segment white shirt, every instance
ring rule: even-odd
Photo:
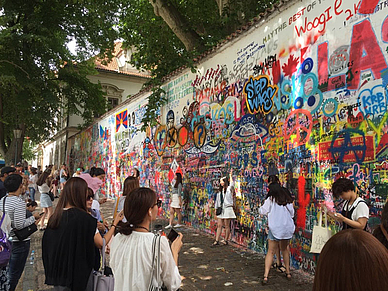
[[[96,210],[100,211],[100,203],[98,201],[94,200],[93,199],[91,208]]]
[[[37,187],[36,183],[38,179],[38,175],[36,174],[34,175],[29,176],[29,180],[28,187],[30,188],[34,188],[36,191]]]
[[[227,187],[226,192],[223,197],[223,206],[221,206],[221,195],[220,197],[221,192],[218,192],[217,194],[215,206],[216,209],[220,207],[229,207],[234,205],[233,196],[233,191],[234,183],[232,180],[232,183]]]
[[[45,183],[44,183],[40,186],[38,186],[38,189],[41,194],[43,193],[47,193],[46,194],[50,191],[50,187]]]
[[[350,211],[355,205],[356,207],[353,212],[351,218],[353,221],[357,221],[360,218],[365,218],[369,219],[369,208],[367,204],[363,202],[359,202],[363,200],[362,198],[358,197],[353,203],[353,204],[349,206],[349,204],[345,201],[344,207],[343,210],[346,211]]]
[[[153,255],[152,248],[154,234],[147,232],[138,232],[134,231],[129,236],[118,234],[113,238],[111,243],[110,264],[114,274],[115,282],[114,291],[143,291],[148,289],[151,276]],[[181,276],[173,258],[171,250],[166,237],[162,236],[161,241],[160,279],[168,289],[175,291],[181,286]]]
[[[278,204],[273,200],[269,196],[265,201],[263,205],[259,208],[259,213],[263,215],[268,215],[268,226],[272,233],[275,238],[280,240],[285,239],[291,239],[295,230],[295,225],[292,218],[294,217],[294,211],[293,204],[289,202],[286,206],[282,206]]]

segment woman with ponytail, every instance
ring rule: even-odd
[[[142,187],[133,190],[131,194],[126,197],[124,204],[124,214],[127,221],[119,223],[116,230],[118,234],[113,238],[111,243],[110,262],[115,278],[115,291],[127,290],[138,291],[148,290],[149,284],[152,277],[153,255],[153,248],[154,234],[149,231],[151,222],[156,220],[157,213],[161,203],[157,198],[156,194],[152,189]],[[182,233],[173,241],[170,248],[166,237],[162,236],[160,240],[160,263],[159,267],[160,277],[164,286],[169,290],[176,290],[180,287],[181,279],[178,268],[178,255],[182,245]]]

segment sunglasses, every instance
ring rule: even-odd
[[[161,207],[162,203],[162,201],[161,200],[157,200],[157,201],[153,206],[153,207],[156,206],[159,208]]]
[[[94,195],[89,195],[85,198],[87,198],[87,200],[93,199],[94,197]]]

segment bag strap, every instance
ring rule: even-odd
[[[118,206],[120,199],[120,197],[118,197],[114,211],[113,218],[115,219],[117,212]]]
[[[161,249],[160,251],[161,245],[161,237],[159,234],[157,239],[158,243],[158,247],[157,264],[157,273],[156,271],[157,276],[157,278],[156,276],[158,286],[157,286],[158,288],[162,286],[159,286],[160,280],[161,282],[160,277],[160,259]]]
[[[153,239],[152,250],[152,267],[150,279],[149,284],[148,290],[153,290],[152,286],[152,282],[153,276],[155,265],[155,257],[156,243],[157,235],[156,233]]]
[[[3,200],[3,213],[2,218],[0,224],[0,228],[4,220],[6,212],[5,214],[5,205],[6,197],[8,196],[5,196]]]
[[[105,258],[105,253],[106,243],[105,238],[102,238],[103,242],[102,251],[102,271],[104,275],[105,265],[106,265]]]

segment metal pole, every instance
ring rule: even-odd
[[[14,164],[16,167],[17,163],[17,150],[18,152],[17,145],[17,138],[15,138],[16,142],[15,155],[15,164]]]

